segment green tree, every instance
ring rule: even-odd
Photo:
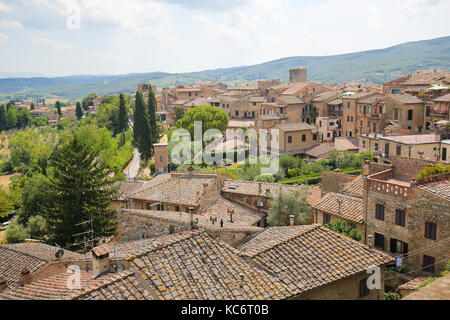
[[[349,237],[357,241],[361,240],[362,236],[358,231],[358,230],[349,226],[346,222],[342,221],[333,221],[325,225],[328,228],[334,231]]]
[[[311,223],[313,211],[307,200],[309,192],[306,186],[299,186],[299,191],[283,192],[282,193],[281,188],[271,202],[271,206],[267,220],[268,224],[272,226],[288,226],[290,223],[290,215],[294,216],[295,225]]]
[[[18,127],[21,128],[25,128],[29,126],[31,124],[32,118],[31,114],[29,109],[25,108],[23,108],[18,114]]]
[[[76,115],[78,120],[80,120],[81,119],[83,115],[83,111],[79,102],[77,102],[76,105]]]
[[[172,118],[175,123],[177,123],[177,121],[183,118],[185,114],[183,107],[179,106],[175,106],[173,109],[173,114]]]
[[[6,110],[7,108],[6,115],[6,128],[9,129],[7,130],[16,128],[18,124],[18,113],[17,109],[13,106],[9,104],[8,104]]]
[[[35,107],[34,103],[31,103],[30,110],[31,111],[35,109]]]
[[[128,112],[124,95],[120,93],[119,97],[120,101],[119,106],[118,125],[118,132],[123,132],[128,129],[128,123],[129,121]]]
[[[24,226],[19,223],[17,217],[13,219],[12,219],[9,226],[8,227],[5,234],[7,242],[10,243],[20,243],[25,241],[25,239],[29,238],[29,234],[27,230]]]
[[[30,218],[43,211],[42,200],[45,196],[45,192],[49,184],[48,178],[43,175],[39,174],[35,174],[30,177],[25,177],[22,183],[23,185],[20,190],[21,196],[21,210],[18,216],[19,222],[26,226]]]
[[[221,110],[220,108],[207,105],[203,106],[199,106],[191,109],[186,112],[183,118],[177,121],[177,127],[187,129],[190,133],[193,140],[194,136],[194,121],[202,121],[202,135],[209,129],[217,129],[224,134],[227,127],[228,127],[229,119],[227,113]]]
[[[111,172],[98,152],[94,152],[89,146],[84,145],[78,135],[74,134],[69,140],[58,147],[51,161],[54,173],[49,182],[48,190],[43,198],[44,216],[47,222],[49,240],[57,243],[66,248],[71,248],[73,243],[82,239],[73,236],[74,233],[85,232],[90,229],[89,225],[76,226],[78,223],[92,219],[93,223],[94,237],[111,236],[115,234],[114,210],[108,208],[110,204],[117,195],[117,188],[113,186],[113,181],[108,177]]]
[[[103,127],[114,133],[114,135],[119,134],[119,112],[120,114],[119,107],[115,105],[107,103],[103,103],[99,108],[97,112],[97,123],[99,127]]]
[[[82,99],[82,108],[86,111],[90,110],[89,109],[89,106],[93,106],[94,105],[94,101],[98,96],[98,95],[94,93],[91,93]]]
[[[153,143],[157,143],[159,134],[156,119],[156,101],[154,93],[151,87],[150,86],[148,101],[148,107],[147,105],[148,111],[149,122],[150,126],[152,135],[152,139]]]
[[[147,110],[146,111],[144,100],[140,92],[138,90],[136,93],[136,100],[134,114],[134,123],[133,127],[134,143],[135,147],[137,148],[141,155],[141,159],[147,164],[149,159],[153,156],[153,143],[152,134],[149,122]]]
[[[10,200],[6,193],[1,189],[0,190],[0,218],[2,218],[6,217],[12,212],[13,208],[13,204]]]
[[[37,239],[41,240],[42,239],[46,236],[47,232],[47,224],[45,218],[39,215],[30,218],[27,225],[27,230],[29,234],[32,239]]]
[[[6,106],[4,105],[0,105],[0,132],[9,129],[7,128],[6,117]]]
[[[61,105],[60,101],[57,101],[55,105],[55,106],[57,110],[58,115],[61,116],[62,114],[61,109]]]

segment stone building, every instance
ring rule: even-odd
[[[385,96],[380,95],[377,95],[362,99],[357,100],[357,122],[359,126],[359,133],[375,133],[380,131],[384,128],[386,107],[385,109]]]
[[[360,150],[363,152],[369,152],[376,153],[379,160],[387,163],[391,163],[393,158],[397,156],[427,160],[432,160],[436,161],[449,162],[448,152],[450,151],[449,147],[445,140],[441,140],[440,136],[436,134],[408,135],[392,136],[388,136],[373,134],[358,135]]]
[[[425,105],[423,101],[411,95],[407,94],[392,94],[386,96],[386,120],[392,120],[399,121],[400,125],[404,128],[411,130],[415,133],[420,133],[424,130],[425,126]]]
[[[427,178],[422,181],[414,180],[418,172],[426,166],[437,164],[433,162],[399,157],[394,157],[392,168],[378,173],[367,176],[364,180],[364,186],[366,237],[368,243],[398,258],[400,262],[410,265],[413,270],[419,269],[432,274],[441,272],[446,264],[449,256],[450,218],[450,183],[448,174]]]
[[[345,94],[342,98],[342,136],[347,137],[356,137],[360,129],[357,120],[357,100],[364,99],[376,95],[376,92],[366,92],[352,93],[354,92]]]

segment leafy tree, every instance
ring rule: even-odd
[[[333,221],[325,225],[328,228],[334,231],[349,237],[357,241],[361,240],[362,236],[358,231],[358,230],[351,227],[345,222],[343,221]]]
[[[47,126],[48,122],[48,119],[43,117],[38,117],[33,119],[32,118],[31,123],[34,125],[38,127],[40,127]]]
[[[63,118],[62,120],[58,121],[57,125],[57,129],[59,130],[62,130],[70,126],[71,124],[70,120],[67,118]]]
[[[76,105],[76,115],[78,120],[80,120],[81,119],[83,115],[83,111],[79,102],[77,102]]]
[[[179,106],[175,106],[173,109],[173,115],[172,117],[174,122],[177,123],[177,121],[183,118],[185,114],[183,107]]]
[[[119,133],[119,126],[120,128],[119,119],[119,115],[120,111],[118,106],[112,104],[106,103],[102,103],[97,112],[97,123],[99,127],[104,127],[113,132],[115,135]]]
[[[25,128],[29,126],[31,124],[32,118],[31,114],[29,109],[25,108],[24,108],[19,112],[18,117],[18,127],[21,128]]]
[[[2,218],[6,217],[11,213],[13,209],[13,205],[6,193],[1,189],[0,190],[0,218]]]
[[[30,218],[43,211],[42,200],[45,196],[45,191],[49,184],[48,178],[43,175],[39,174],[35,174],[31,177],[25,178],[22,182],[22,186],[20,190],[21,196],[21,210],[18,216],[19,222],[26,226]]]
[[[271,183],[275,182],[274,176],[270,175],[264,174],[266,175],[259,175],[254,178],[254,181],[261,182],[266,182]]]
[[[84,145],[78,135],[74,134],[69,140],[58,147],[51,161],[54,173],[50,180],[48,188],[43,199],[44,215],[49,229],[48,234],[51,241],[69,249],[75,241],[82,239],[76,238],[72,234],[86,231],[91,227],[88,225],[74,226],[82,221],[93,220],[94,237],[109,236],[114,235],[115,231],[114,211],[108,208],[117,193],[117,188],[113,186],[113,181],[108,177],[111,172],[98,152],[94,152],[90,147]]]
[[[190,133],[193,140],[194,136],[194,121],[202,121],[202,135],[209,129],[215,128],[222,132],[223,135],[228,125],[229,119],[227,113],[221,110],[220,108],[207,105],[203,106],[199,106],[191,109],[186,112],[183,118],[177,121],[177,127],[187,129]]]
[[[299,186],[300,190],[291,192],[282,192],[280,189],[277,195],[272,199],[269,213],[267,221],[270,226],[288,226],[290,223],[290,215],[294,216],[295,225],[302,224],[307,224],[311,222],[313,213],[312,207],[308,204],[307,199],[309,193],[306,186]]]
[[[17,127],[18,121],[18,113],[17,109],[13,106],[9,104],[8,104],[6,110],[7,108],[6,115],[6,129],[13,129]]]
[[[133,128],[134,140],[135,147],[137,148],[141,155],[141,159],[147,164],[149,159],[153,156],[153,141],[152,134],[149,122],[147,110],[146,111],[144,100],[140,92],[138,90],[136,93],[136,100],[134,114],[134,124]]]
[[[10,159],[14,167],[19,168],[23,168],[25,169],[18,169],[23,172],[31,168],[38,166],[39,162],[49,158],[51,151],[51,146],[43,140],[43,137],[37,132],[30,129],[30,130],[20,132],[15,136],[10,139],[9,148],[11,150]]]
[[[42,239],[46,236],[47,232],[47,226],[45,218],[39,215],[30,218],[27,225],[27,230],[29,234],[32,239]]]
[[[29,238],[29,234],[27,230],[24,226],[19,223],[17,217],[13,219],[12,219],[9,226],[8,227],[5,234],[7,242],[10,243],[18,243],[26,241],[24,240],[28,238]]]
[[[118,132],[122,132],[128,129],[128,124],[129,120],[127,107],[126,106],[125,96],[122,94],[119,95],[120,102],[119,106],[118,125]]]
[[[90,110],[89,109],[89,106],[93,106],[94,105],[94,101],[98,96],[98,95],[94,93],[91,93],[82,99],[82,108],[86,111]]]
[[[157,143],[158,141],[158,134],[159,136],[158,128],[156,120],[156,101],[154,93],[151,87],[149,91],[148,104],[148,112],[149,122],[152,134],[152,139],[153,143]]]

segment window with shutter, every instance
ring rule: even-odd
[[[430,256],[424,255],[423,258],[423,270],[432,273],[434,273],[435,269],[434,266],[435,262],[435,258]]]
[[[380,204],[376,204],[376,211],[375,218],[379,220],[384,221],[384,213],[385,209],[384,205]]]
[[[432,240],[436,240],[437,238],[436,233],[437,235],[437,225],[434,223],[430,222],[426,222],[425,225],[425,238],[431,239]]]
[[[375,244],[374,242],[375,247],[382,248],[380,249],[384,250],[384,243],[385,239],[384,235],[377,233],[375,233],[374,240]]]
[[[396,253],[397,251],[397,240],[392,238],[390,240],[390,252],[392,253]]]
[[[400,226],[405,227],[405,211],[400,209],[396,209],[396,213],[395,220],[396,225]]]
[[[323,216],[323,223],[324,225],[330,223],[331,218],[329,214],[324,213]]]

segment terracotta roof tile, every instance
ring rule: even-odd
[[[352,181],[346,184],[343,189],[343,193],[344,193],[355,196],[361,198],[363,197],[364,189],[364,181],[362,176],[360,175]]]
[[[320,202],[315,205],[314,208],[323,212],[330,214],[358,223],[363,223],[363,199],[361,198],[340,194],[330,192],[323,197]]]
[[[174,241],[151,249],[146,252],[128,259],[129,263],[141,272],[142,276],[153,290],[159,299],[189,300],[196,299],[222,299],[226,300],[239,299],[259,300],[264,299],[281,299],[295,295],[301,292],[301,288],[296,287],[292,290],[284,283],[267,273],[260,270],[239,256],[239,251],[221,241],[215,240],[203,231],[187,232],[174,236]]]
[[[298,234],[290,235],[286,238],[281,237],[278,242],[272,242],[268,245],[242,254],[244,256],[249,257],[256,263],[264,267],[266,271],[276,274],[285,283],[289,283],[293,286],[302,289],[310,290],[365,271],[373,265],[379,266],[394,261],[390,256],[382,252],[372,249],[358,242],[330,230],[323,226],[314,225],[310,230],[294,227],[298,229]],[[257,241],[257,238],[263,236],[264,232],[257,237],[250,241]],[[274,233],[274,237],[278,237],[278,233]]]
[[[219,219],[223,219],[223,221],[229,221],[230,217],[228,213],[228,209],[234,210],[233,221],[242,225],[254,225],[265,216],[257,211],[244,206],[235,202],[226,199],[222,197],[219,198],[209,206],[200,214],[208,215]]]
[[[450,201],[450,180],[446,180],[442,181],[434,182],[422,185],[419,186],[420,189],[424,190],[433,194],[448,201]]]

